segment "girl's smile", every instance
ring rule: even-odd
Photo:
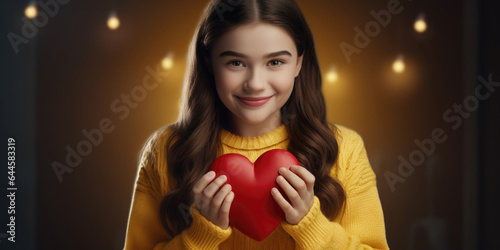
[[[239,101],[245,105],[251,107],[259,107],[267,103],[273,96],[263,97],[242,97],[236,96]]]

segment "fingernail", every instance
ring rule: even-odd
[[[228,178],[224,175],[222,175],[219,177],[223,180],[226,180]]]
[[[279,169],[279,173],[284,173],[286,169],[282,167]]]
[[[209,178],[213,178],[215,176],[215,172],[213,171],[209,171],[207,175]]]

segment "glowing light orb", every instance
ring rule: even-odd
[[[337,82],[339,77],[335,66],[333,65],[331,65],[329,70],[326,76],[326,80],[330,83],[333,83]]]
[[[328,82],[333,83],[337,81],[338,80],[338,76],[337,72],[333,71],[332,71],[328,72],[328,73],[326,77]]]
[[[405,70],[405,64],[403,60],[402,56],[398,56],[398,58],[393,62],[392,67],[393,71],[396,73],[400,74],[404,72]]]
[[[415,20],[414,24],[414,28],[416,32],[421,33],[425,32],[427,29],[427,24],[425,20],[425,18],[423,14],[420,14],[416,20]]]
[[[36,3],[32,2],[34,3],[30,3],[26,8],[24,13],[26,17],[31,19],[35,18],[38,14],[38,10],[36,4]]]
[[[167,70],[172,68],[173,66],[173,58],[172,58],[168,56],[167,56],[163,58],[161,64],[164,69],[168,69]]]
[[[114,30],[118,29],[120,25],[120,21],[118,17],[114,14],[112,14],[108,19],[107,24],[108,28],[112,30]]]

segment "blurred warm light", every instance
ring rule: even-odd
[[[173,66],[174,61],[173,60],[173,52],[169,52],[162,60],[161,64],[163,68],[168,70],[172,68]]]
[[[38,10],[36,4],[36,2],[31,2],[26,8],[24,13],[26,17],[31,19],[35,18],[38,14]]]
[[[400,74],[404,72],[405,70],[405,65],[402,54],[401,56],[400,54],[393,63],[392,66],[393,71],[396,73]]]
[[[395,58],[388,58],[385,64],[390,66],[384,68],[382,80],[383,78],[382,86],[385,90],[383,93],[384,97],[396,98],[396,99],[408,97],[417,93],[416,90],[421,87],[420,83],[421,79],[421,75],[419,73],[419,66],[420,64],[413,61],[411,57],[407,57],[406,55],[401,54]],[[403,65],[404,72],[400,73],[396,73],[396,70],[393,68],[398,68]],[[395,62],[402,62],[398,63]]]
[[[417,18],[414,23],[414,28],[416,32],[421,33],[425,32],[427,28],[427,23],[426,23],[424,14],[420,14]]]
[[[107,24],[108,28],[112,30],[114,30],[118,29],[120,25],[120,21],[116,14],[117,13],[113,13],[115,12],[111,13],[108,19]]]
[[[338,74],[336,70],[335,66],[332,65],[329,70],[326,76],[326,80],[330,83],[335,83],[338,79]]]

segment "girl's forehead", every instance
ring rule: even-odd
[[[213,48],[212,53],[218,54],[225,51],[233,51],[254,56],[264,55],[270,53],[283,50],[291,51],[292,55],[296,54],[295,44],[292,38],[287,31],[280,27],[279,26],[265,23],[251,23],[253,24],[242,25],[230,30],[222,35],[216,42]]]

